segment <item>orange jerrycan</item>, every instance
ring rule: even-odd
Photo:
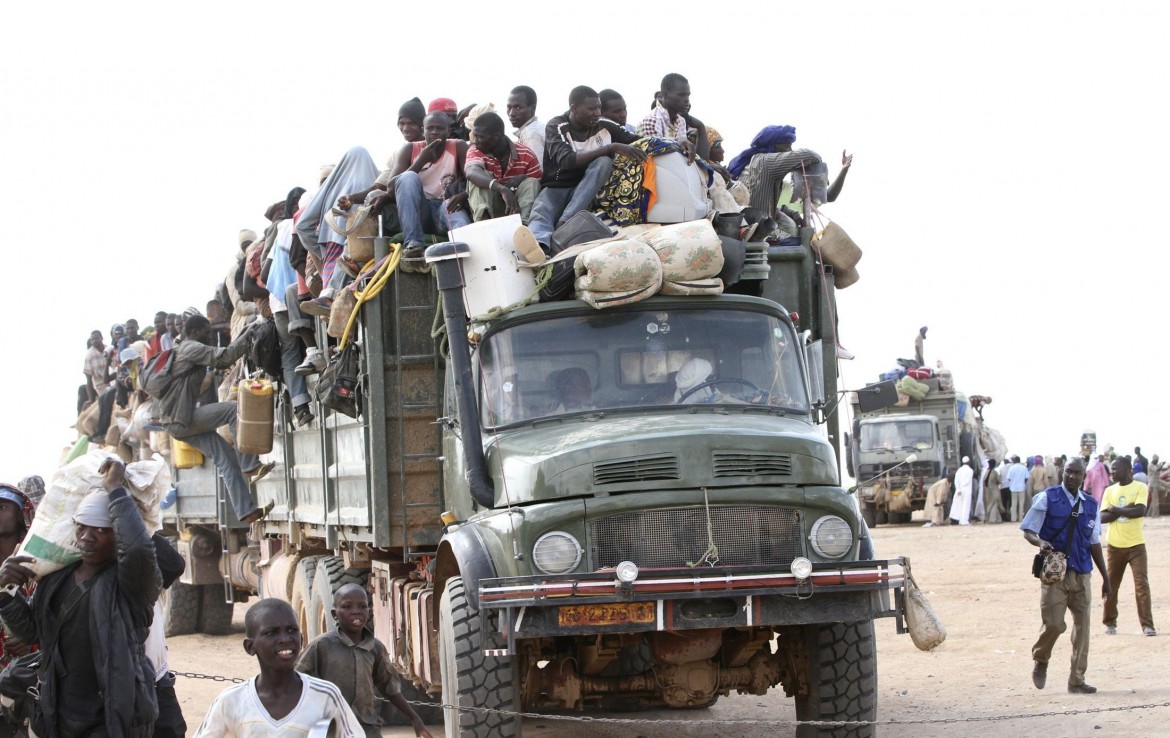
[[[274,419],[274,390],[272,382],[266,378],[241,380],[238,387],[237,408],[237,430],[236,447],[239,452],[250,454],[263,454],[271,452],[273,445]]]

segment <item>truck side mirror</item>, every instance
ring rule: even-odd
[[[823,407],[826,402],[824,385],[823,343],[820,339],[805,346],[805,356],[806,366],[808,370],[810,387],[810,397],[813,407]]]
[[[870,412],[884,409],[895,405],[898,401],[898,395],[895,381],[891,380],[867,385],[863,388],[856,391],[857,396],[859,412]]]

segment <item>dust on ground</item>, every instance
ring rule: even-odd
[[[1093,625],[1087,681],[1100,689],[1095,696],[1067,694],[1065,667],[1072,651],[1065,635],[1053,653],[1046,690],[1032,687],[1030,649],[1039,628],[1039,585],[1029,572],[1033,549],[1013,524],[921,528],[921,520],[906,525],[877,527],[873,532],[879,556],[909,556],[917,582],[937,610],[949,631],[947,641],[932,653],[918,652],[907,635],[897,636],[892,618],[877,621],[879,721],[930,721],[881,727],[878,734],[908,738],[976,735],[1065,737],[1170,735],[1170,681],[1165,674],[1165,655],[1170,633],[1170,518],[1153,518],[1145,524],[1155,624],[1163,629],[1156,638],[1144,637],[1136,619],[1132,580],[1127,576],[1121,587],[1118,635],[1106,636],[1101,622],[1100,576],[1094,572]],[[792,736],[794,727],[776,722],[796,720],[792,702],[778,689],[765,696],[732,695],[707,710],[604,714],[616,718],[688,720],[693,724],[587,724],[551,719],[528,720],[524,736],[605,736],[686,738],[702,736]],[[169,638],[171,668],[178,671],[246,678],[256,674],[255,661],[242,651],[244,604],[235,606],[236,634],[220,637],[197,635]],[[223,683],[179,677],[176,689],[192,735]],[[748,719],[762,721],[753,725],[711,725],[695,721]],[[384,736],[411,736],[410,728],[386,728]],[[1116,711],[1063,714],[1091,708],[1123,708]],[[431,732],[442,736],[442,725],[435,725]],[[1133,709],[1148,704],[1161,705],[1152,709]]]

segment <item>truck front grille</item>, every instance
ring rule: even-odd
[[[706,509],[694,507],[631,512],[589,520],[588,529],[593,566],[598,569],[615,566],[626,559],[641,567],[679,567],[699,561],[708,547],[708,527]],[[788,567],[794,558],[803,554],[800,515],[796,509],[753,505],[726,505],[710,507],[711,533],[718,551],[719,564],[725,566],[770,565]]]

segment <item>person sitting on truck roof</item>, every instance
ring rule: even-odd
[[[599,96],[602,107],[602,120],[611,121],[630,133],[637,133],[637,127],[627,121],[628,111],[626,102],[621,94],[614,90],[606,88],[600,91]]]
[[[489,112],[479,116],[472,125],[476,143],[470,146],[465,163],[468,194],[473,220],[477,221],[519,213],[524,224],[528,223],[532,206],[539,192],[542,171],[538,157],[530,148],[522,143],[514,143],[505,135],[503,121],[497,113]]]
[[[460,110],[453,99],[440,97],[433,100],[427,105],[427,114],[442,112],[447,116],[449,127],[449,137],[468,142],[470,132],[464,123],[468,115],[476,106],[475,102]]]
[[[728,166],[728,171],[747,186],[751,193],[750,205],[762,211],[783,224],[780,230],[786,230],[782,218],[786,213],[779,213],[777,209],[785,178],[794,171],[800,171],[821,163],[821,158],[817,153],[807,149],[793,150],[792,146],[796,139],[796,128],[788,125],[769,125],[762,129],[752,141],[750,146],[734,158]]]
[[[424,120],[424,142],[409,143],[400,150],[394,167],[386,184],[393,187],[403,234],[403,257],[409,259],[421,258],[426,245],[424,232],[444,232],[469,224],[471,219],[463,208],[467,192],[457,193],[465,181],[464,166],[469,146],[466,141],[451,138],[449,118],[445,112],[431,112]]]
[[[417,96],[401,105],[398,112],[397,126],[406,143],[413,143],[423,140],[423,121],[426,115],[426,108]],[[388,162],[388,168],[392,167],[392,162]]]
[[[227,348],[212,348],[208,343],[211,339],[210,322],[203,315],[194,315],[186,320],[183,339],[175,350],[172,367],[172,384],[160,400],[162,416],[169,419],[167,430],[173,438],[185,441],[213,459],[226,486],[233,509],[240,522],[250,524],[262,518],[272,507],[259,508],[254,501],[248,476],[258,479],[273,468],[272,462],[262,465],[255,455],[237,453],[217,432],[218,427],[228,425],[235,437],[237,403],[233,401],[196,406],[206,372],[202,367],[224,369],[231,366],[249,350],[253,323]]]
[[[630,145],[638,138],[615,123],[601,120],[601,105],[598,93],[586,86],[577,86],[569,93],[569,111],[550,120],[545,131],[546,145],[543,164],[542,189],[533,208],[530,227],[537,240],[547,252],[554,230],[579,211],[589,208],[597,194],[608,181],[613,168],[612,157],[620,153],[642,163],[648,158],[645,152]]]
[[[683,113],[689,110],[690,89],[688,80],[680,74],[670,73],[662,78],[659,92],[656,97],[654,106],[650,113],[643,118],[638,128],[638,133],[643,137],[654,137],[674,140],[681,146],[689,161],[693,161],[696,150],[688,138],[688,125]]]
[[[542,161],[545,147],[545,124],[536,115],[537,98],[536,93],[531,87],[521,85],[513,88],[506,102],[506,113],[514,129],[513,134],[517,143],[523,144],[532,150],[538,161]]]

